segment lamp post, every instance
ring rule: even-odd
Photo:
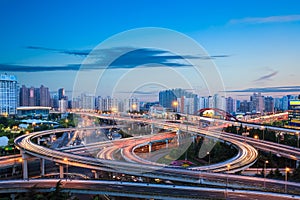
[[[172,105],[174,108],[174,112],[178,112],[177,111],[178,102],[177,101],[173,101],[172,104]]]
[[[208,158],[208,163],[210,166],[210,152],[207,152]]]
[[[132,106],[132,112],[136,111],[137,106],[138,105],[134,104]]]
[[[266,186],[265,180],[266,178],[266,165],[269,163],[267,159],[264,164],[264,189]]]
[[[174,111],[175,112],[174,116],[174,120],[176,120],[176,116],[178,103],[177,101],[173,101],[172,104],[172,105],[174,108],[173,112]]]
[[[288,173],[290,170],[290,168],[286,167],[285,170],[285,193],[287,193],[287,185],[288,177]]]

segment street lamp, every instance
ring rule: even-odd
[[[132,106],[132,111],[136,111],[137,106],[138,105],[134,104]]]
[[[174,108],[174,112],[178,112],[177,111],[178,102],[177,101],[173,101],[172,104],[172,105]]]
[[[285,170],[285,193],[287,193],[287,185],[288,177],[288,173],[290,170],[290,168],[286,167]]]
[[[267,159],[264,164],[264,189],[266,187],[265,183],[266,175],[266,166],[269,162]]]
[[[210,152],[207,152],[208,158],[208,162],[210,166]]]
[[[254,139],[258,139],[259,138],[258,135],[254,135]]]

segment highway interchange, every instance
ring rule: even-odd
[[[38,132],[21,136],[14,141],[20,150],[32,156],[49,160],[65,165],[69,165],[102,171],[101,170],[142,176],[182,182],[198,183],[223,187],[227,186],[231,188],[240,189],[244,189],[261,190],[264,184],[268,187],[278,191],[282,191],[283,186],[287,184],[290,191],[300,191],[300,184],[289,182],[252,177],[233,175],[223,172],[233,173],[245,169],[252,165],[256,160],[258,155],[257,151],[253,146],[259,149],[264,150],[268,149],[274,153],[279,153],[283,156],[296,160],[300,159],[300,153],[299,149],[246,137],[231,134],[216,130],[206,130],[200,129],[195,125],[189,124],[188,131],[194,135],[199,134],[225,141],[233,144],[238,150],[238,154],[233,158],[225,162],[206,166],[187,169],[176,168],[148,161],[137,156],[134,151],[135,147],[141,145],[148,145],[149,141],[162,140],[168,138],[178,138],[180,134],[174,134],[174,130],[180,129],[182,125],[161,120],[137,119],[117,117],[114,116],[113,119],[119,121],[128,121],[137,123],[139,122],[153,124],[158,127],[162,127],[173,131],[163,134],[156,134],[136,137],[113,141],[101,142],[66,148],[60,150],[50,149],[39,145],[32,142],[33,139],[61,132],[72,131],[78,131],[78,129],[63,129]],[[115,152],[120,150],[123,157],[127,162],[115,160],[113,156]],[[91,117],[112,118],[91,113],[80,113]],[[85,154],[87,153],[96,152],[96,157],[90,157]],[[84,155],[77,155],[80,151]],[[224,173],[211,173],[213,172],[222,172]],[[81,129],[87,130],[87,127]],[[94,126],[89,129],[95,129]]]

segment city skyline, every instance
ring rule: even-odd
[[[299,61],[297,54],[300,49],[300,42],[299,38],[300,26],[299,3],[295,1],[291,4],[281,1],[272,2],[272,10],[269,9],[269,2],[235,2],[232,7],[225,7],[229,2],[218,2],[218,6],[213,2],[202,2],[192,1],[186,4],[179,0],[177,4],[162,2],[158,4],[142,1],[136,1],[129,5],[119,1],[120,6],[114,6],[114,3],[92,1],[88,4],[81,2],[70,4],[66,2],[44,2],[30,1],[25,3],[16,1],[1,1],[1,8],[2,28],[0,66],[1,73],[15,74],[21,83],[30,86],[47,85],[52,91],[60,88],[62,83],[68,92],[72,92],[78,69],[89,53],[99,44],[115,34],[132,29],[147,27],[161,27],[173,30],[186,35],[201,45],[208,53],[209,57],[201,57],[215,63],[220,73],[227,96],[247,96],[254,92],[260,92],[274,96],[281,96],[286,93],[297,94],[300,88],[296,75],[300,69],[296,66]],[[162,57],[166,52],[155,49],[148,49],[137,54],[134,60],[120,60],[112,70],[113,74],[117,74],[130,64],[129,68],[153,62],[166,65],[170,68],[184,71],[187,67],[182,63],[180,59],[168,56]],[[149,96],[157,94],[162,88],[157,86],[140,88],[133,92]],[[162,35],[153,36],[159,43],[163,39]],[[104,56],[113,55],[111,51],[102,52]],[[171,88],[178,88],[177,84],[170,81]],[[166,9],[171,10],[175,13],[166,14]],[[201,86],[193,86],[201,93]],[[109,12],[113,7],[116,13]],[[129,41],[133,41],[137,38],[128,38]],[[65,7],[71,7],[66,13]],[[144,62],[135,62],[140,58]]]

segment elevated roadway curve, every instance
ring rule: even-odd
[[[260,189],[264,184],[280,191],[286,183],[291,190],[300,191],[300,184],[288,182],[268,180],[260,178],[239,176],[226,174],[212,173],[203,172],[196,169],[192,170],[181,169],[170,167],[164,167],[138,163],[129,163],[111,160],[98,159],[98,158],[83,156],[51,149],[38,145],[32,142],[33,139],[42,135],[52,134],[54,132],[60,132],[67,131],[64,129],[59,130],[51,130],[34,133],[18,137],[15,141],[16,146],[24,153],[37,157],[54,161],[63,165],[69,165],[92,169],[97,170],[101,170],[129,174],[176,181],[196,183],[200,183],[208,185],[218,185],[223,187],[227,185],[234,188],[249,188]],[[163,122],[156,122],[157,125]]]

